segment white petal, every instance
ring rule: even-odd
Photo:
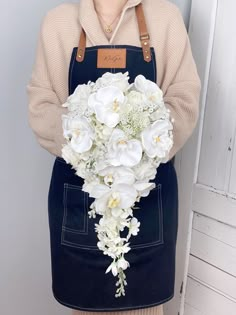
[[[120,161],[122,165],[130,167],[137,165],[140,161],[142,157],[142,147],[139,141],[135,140],[129,140],[130,148],[125,151],[124,152],[120,157]]]
[[[96,185],[91,191],[91,192],[90,196],[94,198],[100,198],[105,195],[105,194],[110,192],[110,188],[108,186],[100,184]]]
[[[107,103],[114,102],[112,101],[116,98],[118,101],[123,102],[124,100],[124,96],[120,89],[114,86],[107,86],[109,87],[100,88],[97,93],[97,98],[103,102],[103,103]]]

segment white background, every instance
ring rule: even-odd
[[[41,20],[47,10],[63,2],[58,0],[43,0],[39,1],[19,0],[12,0],[8,2],[1,0],[0,25],[0,80],[1,112],[0,116],[1,140],[0,161],[1,165],[0,188],[1,205],[0,238],[0,313],[6,315],[51,315],[70,314],[70,310],[54,300],[51,290],[51,281],[49,235],[47,211],[47,196],[54,157],[40,147],[37,143],[28,124],[27,115],[27,108],[26,85],[29,79],[34,58],[36,42]],[[171,1],[178,4],[182,11],[187,25],[191,0]]]

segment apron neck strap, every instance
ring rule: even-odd
[[[150,38],[149,33],[148,35],[147,28],[145,18],[143,10],[142,3],[139,3],[135,8],[135,10],[137,18],[139,30],[141,45],[142,47],[144,60],[149,63],[151,60],[150,41],[149,43]],[[80,38],[77,51],[76,60],[81,63],[84,59],[86,44],[86,35],[84,30],[82,27],[81,31]]]
[[[143,10],[142,3],[139,3],[135,8],[139,29],[141,45],[142,47],[144,60],[147,62],[150,62],[151,60],[150,41],[150,37],[148,32],[147,29],[144,12]]]

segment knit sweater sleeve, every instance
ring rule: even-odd
[[[28,96],[28,119],[29,125],[32,129],[39,144],[50,153],[56,156],[61,156],[61,152],[62,144],[66,142],[63,135],[61,115],[67,112],[67,108],[62,107],[58,96],[53,87],[53,74],[48,64],[49,57],[51,53],[50,48],[51,47],[49,30],[50,28],[50,20],[47,13],[41,23],[41,27],[37,43],[36,54],[31,76],[26,88]]]
[[[174,143],[169,153],[169,160],[181,149],[193,132],[198,120],[199,114],[199,99],[201,87],[201,83],[193,56],[188,35],[180,10],[176,7],[175,13],[168,27],[165,52],[165,56],[164,75],[162,83],[162,87],[164,96],[164,101],[166,105],[170,110],[171,117],[174,118],[173,129],[173,141]]]

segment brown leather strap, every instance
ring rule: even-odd
[[[77,51],[76,59],[78,62],[82,62],[84,59],[86,44],[86,35],[84,30],[82,27],[81,32],[80,38]]]
[[[147,31],[146,23],[142,5],[142,2],[135,7],[136,11],[137,18],[139,29],[141,45],[142,45],[144,59],[146,62],[150,62],[151,60],[150,42],[149,41],[150,37]]]
[[[143,10],[142,3],[139,3],[135,8],[138,23],[140,36],[141,45],[142,47],[144,60],[147,62],[151,62],[151,55],[150,44],[149,40],[150,38],[148,33],[147,30],[145,18]],[[76,60],[81,63],[84,59],[86,44],[86,36],[85,32],[82,27],[77,51]]]

